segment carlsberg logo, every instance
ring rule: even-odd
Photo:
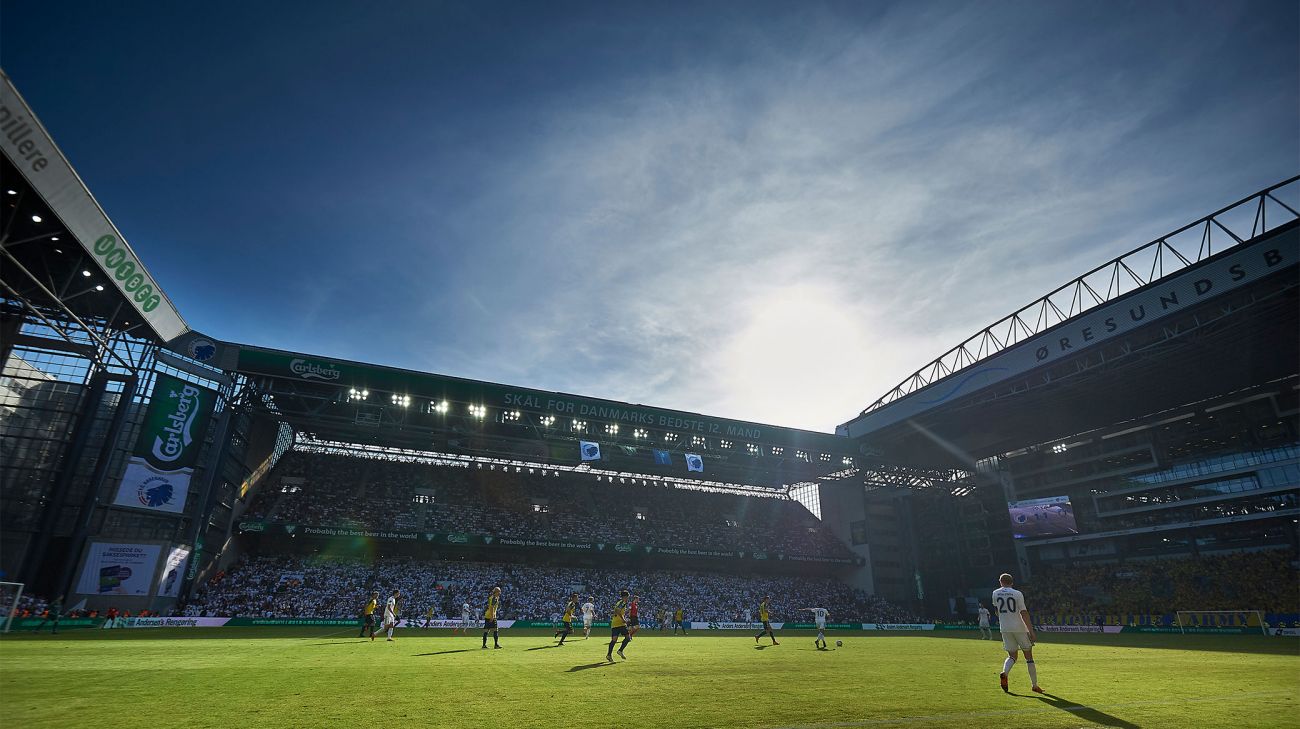
[[[175,401],[173,411],[164,417],[167,423],[163,428],[163,433],[155,437],[152,452],[153,457],[164,464],[176,461],[183,455],[185,450],[192,442],[192,428],[199,409],[199,388],[186,384],[179,392],[174,390],[169,393],[169,398]]]
[[[319,364],[302,359],[293,359],[290,363],[290,368],[293,373],[305,379],[314,379],[332,381],[340,379],[341,371],[329,365],[323,366]]]

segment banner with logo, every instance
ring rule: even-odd
[[[925,624],[875,624],[865,623],[861,625],[861,630],[894,631],[930,631],[935,629],[935,624],[931,623]]]
[[[191,550],[186,546],[173,546],[170,550],[159,577],[157,592],[157,597],[179,597],[181,586],[183,580],[185,564],[190,555]]]
[[[119,619],[116,627],[137,628],[184,628],[207,627],[223,627],[232,619],[228,618],[189,617],[136,617]]]
[[[0,146],[21,174],[57,216],[68,231],[104,271],[106,281],[120,291],[124,299],[163,340],[171,340],[189,329],[178,312],[96,201],[7,76],[0,72],[0,118],[4,123],[4,134],[0,134]]]
[[[593,461],[601,459],[601,452],[599,443],[582,440],[580,443],[580,453],[582,461]]]
[[[687,470],[691,472],[695,472],[704,473],[704,463],[703,459],[700,455],[692,453],[687,453],[685,456],[685,461],[687,466]]]
[[[466,623],[459,619],[452,619],[436,618],[428,620],[422,617],[404,618],[398,621],[398,628],[417,628],[452,629],[466,627],[474,628],[482,626],[483,622],[481,619],[474,619]],[[499,621],[499,628],[501,623],[507,621]]]
[[[1103,626],[1091,625],[1035,625],[1036,632],[1055,633],[1121,633],[1122,626],[1114,625],[1116,626],[1107,625]]]
[[[86,558],[76,591],[80,594],[99,595],[149,596],[153,587],[152,582],[162,547],[156,544],[136,544],[101,542],[90,542]]]
[[[119,487],[114,504],[154,511],[183,513],[191,477],[215,403],[215,392],[162,373],[157,373],[151,402],[146,413],[140,436]]]

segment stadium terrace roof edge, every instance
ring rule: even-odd
[[[621,425],[631,428],[652,428],[680,433],[687,444],[689,436],[733,440],[738,448],[743,443],[763,443],[807,450],[810,458],[815,454],[856,455],[858,446],[851,440],[839,435],[711,416],[697,413],[457,377],[247,345],[232,345],[235,361],[230,369],[251,376],[266,376],[319,385],[337,386],[342,394],[354,389],[410,396],[418,400],[474,404],[498,410],[526,412]],[[597,432],[589,436],[599,441]]]
[[[1300,188],[1300,174],[1281,181],[1256,192],[1095,267],[992,324],[926,364],[837,429],[838,433],[854,437],[863,435],[862,424],[923,392],[933,392],[942,382],[957,390],[970,391],[972,379],[987,379],[990,372],[1006,368],[976,367],[1038,340],[1045,335],[1121,299],[1125,299],[1175,277],[1288,228],[1294,228],[1300,218],[1300,211],[1280,199],[1283,189],[1294,195]],[[1232,231],[1235,222],[1224,215],[1254,207],[1250,230]],[[1178,248],[1197,245],[1196,252],[1185,255]],[[1216,249],[1214,238],[1216,230],[1221,242]]]
[[[17,89],[5,71],[0,68],[0,148],[27,182],[101,270],[106,278],[162,342],[173,340],[189,332],[189,327],[162,288],[149,274],[140,258],[113,223]]]

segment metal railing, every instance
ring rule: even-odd
[[[1103,264],[1063,285],[983,329],[919,369],[862,411],[865,415],[971,366],[1097,306],[1178,272],[1192,265],[1300,218],[1300,212],[1280,198],[1281,194],[1300,195],[1299,175],[1264,189]]]

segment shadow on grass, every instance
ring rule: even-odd
[[[1038,644],[1066,644],[1096,646],[1111,648],[1142,648],[1284,655],[1297,655],[1300,651],[1300,641],[1293,637],[1266,636],[1258,633],[1236,634],[1125,633],[1121,634],[1062,633],[1038,632]],[[947,630],[915,634],[907,634],[909,638],[919,638],[945,640],[982,640],[977,636]],[[875,639],[887,639],[895,636],[883,632],[861,636]],[[995,645],[1001,641],[993,640]]]
[[[560,647],[562,646],[559,644],[554,644],[552,645],[547,645],[537,646],[532,648],[524,649],[527,651],[532,651],[548,649]]]
[[[449,650],[418,654],[414,654],[414,657],[433,656],[440,655],[453,654],[467,652],[471,652],[472,649],[456,649],[454,650]]]
[[[1082,719],[1101,726],[1114,727],[1121,729],[1140,729],[1140,726],[1090,707],[1077,704],[1051,693],[1046,693],[1030,697],[1049,705],[1072,714]]]
[[[617,664],[605,661],[601,661],[601,662],[579,665],[573,667],[567,670],[567,672],[575,672],[592,669],[616,665]]]
[[[312,646],[351,644],[370,642],[368,638],[354,638],[356,639],[323,642],[306,644]]]
[[[763,650],[769,647],[770,646],[764,645],[756,645],[754,650]]]

